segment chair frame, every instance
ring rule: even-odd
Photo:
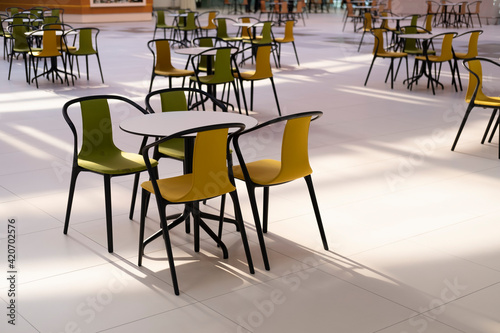
[[[499,67],[500,69],[500,63],[499,63],[487,58],[477,57],[463,60],[463,64],[466,69],[476,80],[476,84],[463,118],[456,136],[452,146],[451,151],[454,151],[465,125],[472,110],[476,107],[489,108],[493,109],[493,111],[488,122],[488,124],[483,136],[481,143],[483,144],[492,125],[495,117],[497,113],[500,108],[500,97],[498,97],[498,105],[491,105],[479,103],[476,103],[477,96],[480,91],[480,85],[482,88],[483,77],[480,78],[478,74],[471,70],[468,64],[471,61],[479,61],[482,67],[481,61],[482,62],[490,63]],[[496,129],[500,125],[500,120],[497,120],[494,126],[493,132],[491,134],[489,141],[491,141]],[[499,145],[498,157],[500,160],[500,147]],[[468,93],[470,88],[468,87]],[[483,95],[482,90],[481,88],[481,92]]]
[[[116,95],[95,95],[91,96],[82,97],[71,100],[64,104],[62,111],[64,119],[68,124],[73,135],[74,146],[73,150],[72,167],[69,192],[64,226],[63,233],[67,235],[68,231],[72,206],[77,178],[80,172],[89,172],[102,175],[104,179],[105,204],[107,236],[108,252],[113,253],[112,211],[111,198],[111,178],[114,177],[135,174],[134,180],[129,218],[132,219],[134,210],[139,180],[139,173],[146,170],[146,166],[141,172],[133,172],[118,174],[106,174],[97,172],[78,166],[79,142],[79,133],[67,110],[72,106],[83,101],[102,99],[120,101],[126,103],[144,115],[149,113],[142,107],[128,98]],[[140,148],[144,147],[148,138],[144,136]]]
[[[311,121],[318,119],[324,113],[320,111],[310,111],[300,113],[292,114],[272,119],[235,135],[233,141],[233,145],[244,176],[244,179],[249,197],[255,224],[257,234],[265,267],[266,270],[270,270],[269,260],[267,254],[264,237],[264,233],[267,233],[268,217],[269,187],[282,184],[262,185],[253,182],[248,171],[242,151],[239,144],[240,137],[249,133],[253,132],[269,125],[298,118],[307,117],[311,117]],[[310,174],[304,177],[308,188],[313,208],[321,237],[324,249],[328,251],[328,245],[321,218],[321,216],[315,193],[311,175]],[[264,197],[262,228],[260,220],[255,193],[257,187],[263,187]]]
[[[179,202],[170,202],[166,199],[162,197],[157,181],[159,177],[157,169],[152,166],[149,161],[150,150],[155,149],[158,145],[174,138],[179,138],[192,139],[187,137],[190,134],[219,129],[237,128],[236,132],[228,135],[226,147],[226,155],[228,166],[228,174],[231,184],[235,187],[234,191],[229,192],[232,198],[234,206],[236,219],[242,240],[249,268],[251,274],[255,273],[242,216],[241,210],[232,172],[232,164],[229,151],[229,145],[232,137],[243,130],[246,125],[239,123],[228,123],[196,128],[179,132],[160,139],[143,147],[141,151],[149,173],[157,204],[160,217],[161,234],[163,237],[166,249],[172,281],[174,293],[179,296],[179,289],[173,253],[169,234],[168,230],[177,225],[175,221],[167,225],[166,209],[168,205],[175,204],[188,204],[193,215],[194,225],[194,251],[198,253],[200,248],[199,235],[199,228],[204,229],[207,233],[218,245],[222,249],[224,259],[228,259],[228,252],[226,247],[219,236],[214,233],[201,219],[199,205],[199,201]],[[141,209],[141,217],[139,237],[139,245],[138,266],[142,266],[142,258],[144,254],[144,248],[145,244],[148,240],[144,241],[145,217],[148,204],[151,193],[143,188],[142,192]]]

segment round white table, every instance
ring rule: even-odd
[[[248,128],[254,127],[259,122],[255,118],[237,113],[225,112],[203,111],[177,111],[175,112],[166,112],[142,115],[126,119],[120,123],[120,128],[125,131],[134,134],[146,136],[165,137],[176,133],[182,131],[200,127],[220,124],[235,123],[243,123]]]

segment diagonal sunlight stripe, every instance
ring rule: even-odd
[[[408,95],[407,93],[403,93],[391,91],[382,91],[377,89],[365,87],[353,86],[347,86],[351,89],[356,89],[362,91],[368,91],[378,94],[376,95],[383,94],[393,96],[398,96],[404,98],[405,100],[408,99],[418,100],[425,101],[431,101],[434,103],[436,102],[434,98],[423,96]]]
[[[36,158],[40,158],[42,159],[49,160],[54,158],[53,156],[42,151],[38,148],[28,144],[25,142],[18,139],[14,137],[10,134],[0,131],[0,140],[2,140],[6,143],[11,145],[11,146],[15,147],[19,150]]]
[[[63,141],[39,130],[32,127],[22,126],[23,125],[13,126],[13,127],[26,135],[31,135],[35,140],[42,141],[48,144],[58,148],[69,153],[73,153],[73,145]]]

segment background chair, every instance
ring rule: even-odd
[[[455,79],[455,68],[452,62],[453,58],[452,44],[453,38],[458,34],[455,32],[448,32],[440,34],[434,35],[429,41],[431,44],[435,38],[442,38],[441,49],[441,54],[429,54],[428,52],[424,55],[415,57],[414,74],[418,69],[418,65],[419,61],[423,61],[423,66],[427,66],[428,68],[422,70],[427,70],[428,78],[428,84],[430,83],[434,95],[435,93],[435,85],[442,85],[439,81],[441,71],[442,63],[447,62],[449,63],[450,69],[452,76],[452,85],[454,85],[456,91],[458,91],[457,86]],[[432,68],[434,65],[434,74],[432,74]],[[437,68],[436,64],[439,64],[439,71]]]
[[[274,38],[274,42],[278,45],[278,51],[277,55],[278,63],[279,67],[281,67],[281,48],[282,44],[289,43],[291,43],[293,47],[297,62],[298,65],[300,66],[299,60],[295,44],[293,29],[295,23],[296,22],[292,20],[288,20],[287,22],[286,20],[285,26],[284,37]]]
[[[309,163],[308,152],[308,137],[310,121],[323,115],[321,111],[312,111],[283,116],[263,123],[234,136],[234,147],[240,164],[233,167],[234,177],[245,181],[252,209],[256,229],[266,270],[270,269],[263,233],[267,233],[269,192],[270,187],[286,183],[297,179],[304,178],[308,187],[311,200],[315,214],[324,249],[328,251],[328,246],[315,193],[311,175],[312,171]],[[281,147],[281,160],[267,159],[258,160],[250,162],[246,160],[239,142],[240,137],[265,130],[269,125],[286,122]],[[257,187],[262,187],[264,194],[262,228],[261,225],[255,193]]]
[[[463,61],[464,66],[469,72],[469,82],[465,100],[468,104],[468,105],[451,149],[453,152],[455,148],[465,125],[471,112],[475,107],[479,107],[493,109],[491,116],[481,142],[484,143],[488,132],[500,107],[500,97],[486,95],[483,91],[483,67],[482,63],[489,64],[500,68],[500,63],[498,63],[486,58],[476,58],[472,59],[467,59]],[[494,129],[498,126],[498,121],[496,121]],[[499,147],[499,159],[500,157],[500,145]]]
[[[62,110],[63,116],[69,126],[74,138],[71,179],[64,228],[63,232],[67,235],[76,183],[78,175],[82,172],[92,172],[103,176],[104,184],[106,219],[108,252],[113,252],[112,214],[111,195],[111,177],[120,176],[135,174],[130,213],[132,219],[139,179],[139,173],[146,170],[146,165],[141,155],[122,151],[114,144],[112,129],[112,115],[117,112],[123,112],[123,106],[143,114],[148,112],[136,103],[124,97],[111,95],[97,95],[77,98],[65,103]],[[70,113],[70,109],[79,104],[82,124],[78,130],[74,121],[77,116]],[[157,161],[149,160],[150,166],[156,166]],[[110,108],[110,102],[118,104]],[[141,147],[145,145],[146,139],[144,137]]]
[[[385,30],[380,28],[376,28],[371,31],[375,38],[374,43],[373,53],[373,57],[364,85],[366,86],[374,63],[377,58],[387,58],[391,60],[391,61],[385,80],[386,83],[390,74],[391,78],[391,89],[393,89],[393,84],[397,76],[402,59],[404,58],[406,62],[406,66],[407,78],[408,80],[408,60],[407,58],[408,54],[404,52],[393,52],[385,50],[383,46],[384,44],[383,38],[383,34]],[[396,72],[394,72],[394,60],[399,58],[399,63]]]
[[[192,68],[197,69],[203,57],[210,56],[215,52],[215,57],[213,58],[213,62],[205,75],[200,75],[202,72],[195,70],[195,75],[190,77],[191,82],[197,84],[200,90],[205,84],[207,87],[207,91],[217,98],[216,86],[223,85],[224,89],[219,99],[228,105],[232,105],[229,102],[230,89],[233,88],[234,93],[239,112],[241,113],[241,107],[239,93],[235,81],[234,72],[238,73],[239,71],[235,59],[232,54],[237,52],[237,48],[231,47],[218,47],[216,48],[206,50],[191,58]],[[242,93],[246,113],[247,111],[247,106],[245,97]],[[227,98],[224,102],[225,89],[227,85]]]
[[[473,29],[474,27],[472,16],[473,18],[474,14],[477,18],[481,28],[482,26],[480,18],[480,6],[482,1],[473,1],[467,5],[467,11],[468,21],[471,25]]]
[[[175,294],[179,296],[179,290],[169,232],[166,215],[167,206],[174,204],[187,204],[190,208],[194,222],[194,250],[198,253],[200,248],[199,233],[200,226],[219,246],[223,252],[223,258],[228,258],[227,248],[220,239],[203,221],[200,216],[199,202],[208,199],[220,196],[229,193],[233,200],[236,219],[245,251],[250,273],[255,273],[244,226],[238,198],[233,178],[229,171],[232,165],[231,160],[228,156],[228,134],[229,128],[236,128],[237,132],[245,128],[243,124],[235,123],[209,126],[177,133],[149,144],[141,150],[151,179],[141,184],[142,188],[141,218],[140,227],[138,265],[141,266],[144,252],[145,215],[148,201],[151,194],[155,195],[160,218],[160,224],[166,249],[173,286]],[[182,138],[192,134],[196,134],[193,151],[191,173],[169,178],[160,178],[157,170],[150,160],[150,151],[173,138]],[[206,186],[214,182],[214,175],[217,175],[217,186]]]
[[[171,62],[171,55],[170,44],[176,42],[176,40],[170,39],[154,39],[156,40],[151,40],[147,43],[148,49],[152,52],[153,56],[153,67],[152,71],[150,84],[149,88],[149,92],[151,92],[154,80],[156,76],[163,76],[169,78],[169,87],[172,87],[172,78],[183,78],[182,85],[184,87],[185,78],[194,75],[194,71],[185,69],[179,69],[174,67]]]
[[[481,30],[471,30],[473,31],[468,31],[456,36],[455,39],[463,36],[470,35],[469,40],[467,52],[456,52],[453,50],[454,65],[457,75],[457,79],[459,83],[460,89],[462,92],[462,85],[459,70],[458,61],[466,59],[474,58],[478,56],[478,41],[479,35],[484,32]]]
[[[249,71],[234,73],[234,76],[240,80],[241,87],[242,93],[244,96],[243,81],[250,81],[251,85],[250,106],[250,110],[253,110],[254,90],[254,82],[259,80],[270,79],[279,115],[281,116],[281,112],[278,98],[273,78],[273,75],[270,62],[270,58],[272,46],[271,44],[266,45],[264,44],[258,46],[256,51],[255,70],[253,71]]]
[[[199,28],[196,23],[196,18],[197,12],[187,12],[187,16],[185,19],[185,24],[178,24],[176,28],[175,27],[175,32],[181,34],[181,32],[183,36],[176,39],[180,42],[182,46],[187,46],[193,38],[198,36],[198,32]],[[188,38],[189,31],[191,34],[191,39]],[[180,23],[183,20],[179,20]]]
[[[366,12],[365,14],[364,12],[364,21],[362,29],[362,34],[358,48],[358,53],[360,50],[360,48],[362,44],[365,34],[370,32],[372,28],[372,15],[370,12]]]
[[[10,32],[8,33],[13,41],[10,51],[9,68],[8,80],[10,80],[13,61],[15,56],[22,55],[25,67],[25,71],[26,81],[30,84],[30,70],[28,66],[28,56],[30,49],[26,35],[26,33],[31,31],[34,28],[30,25],[24,24],[14,24],[9,27]]]
[[[71,73],[73,73],[73,63],[75,58],[76,60],[78,72],[78,76],[80,77],[80,71],[79,66],[78,57],[85,57],[87,80],[89,80],[89,64],[88,60],[89,56],[94,55],[96,56],[97,61],[101,77],[102,83],[104,83],[104,80],[99,56],[98,45],[97,41],[100,31],[98,28],[89,27],[85,28],[79,28],[70,30],[65,33],[65,37],[75,34],[77,47],[75,48],[67,47],[66,52],[70,65]],[[66,40],[66,45],[68,45]]]
[[[348,2],[347,1],[346,8],[346,13],[347,13],[345,18],[343,27],[342,31],[344,31],[347,21],[350,20],[353,22],[354,27],[354,31],[358,30],[356,28],[357,24],[362,22],[363,20],[363,16],[356,14],[354,11],[352,3]]]
[[[217,27],[214,21],[216,17],[219,13],[218,11],[210,11],[208,12],[202,13],[197,17],[198,21],[199,19],[202,15],[208,15],[207,21],[207,25],[199,27],[202,32],[205,31],[206,33],[206,35],[207,37],[210,31],[214,31],[218,28]]]
[[[175,36],[172,36],[175,31],[176,25],[170,24],[166,24],[165,15],[165,11],[161,10],[157,10],[153,12],[156,19],[154,32],[153,37],[153,39],[155,39],[157,30],[159,29],[163,30],[163,39],[167,38],[166,33],[167,30],[170,30],[169,38],[173,38]]]

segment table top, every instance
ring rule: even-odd
[[[260,22],[253,22],[255,23],[249,22],[236,22],[238,23],[234,23],[231,25],[238,27],[260,27],[264,26],[264,23]]]
[[[410,20],[411,18],[412,17],[404,16],[380,16],[380,18],[384,20],[384,19],[387,20]]]
[[[68,35],[74,35],[78,32],[70,30],[66,31],[65,31],[57,29],[50,29],[46,31],[55,31],[57,37],[63,34],[64,33]],[[25,32],[25,35],[30,36],[43,36],[44,29],[41,30],[37,30],[28,32]]]
[[[139,135],[163,137],[171,135],[184,130],[206,126],[229,123],[244,123],[247,129],[256,126],[258,122],[255,118],[237,113],[206,111],[173,111],[171,112],[165,112],[142,115],[126,119],[120,123],[120,128],[126,132]]]

